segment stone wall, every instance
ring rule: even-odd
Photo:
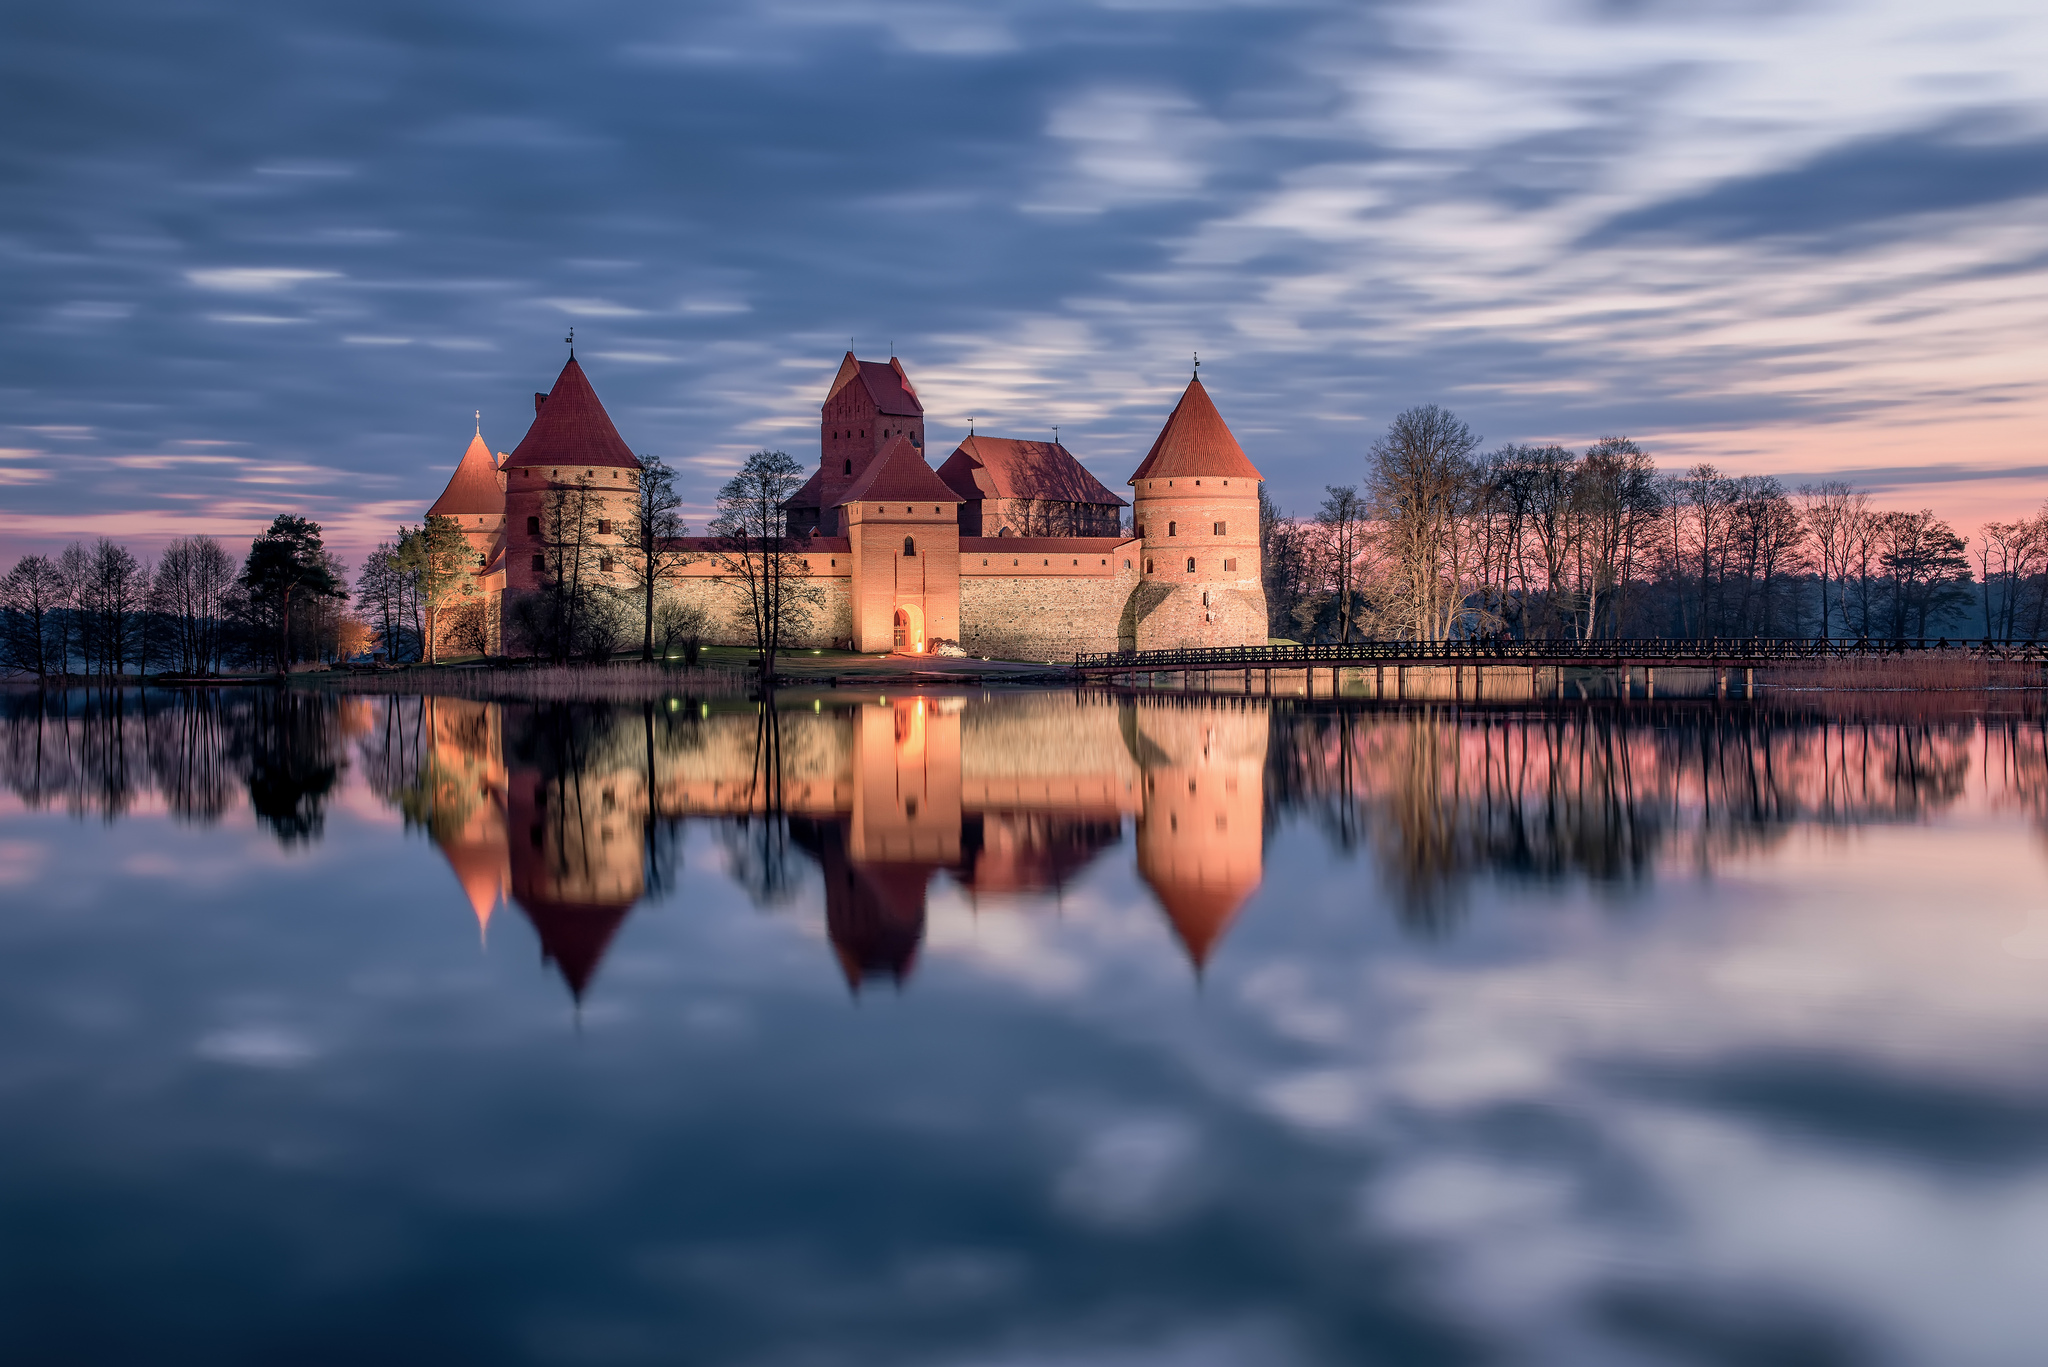
[[[1019,576],[984,574],[963,575],[960,582],[961,647],[970,655],[1029,661],[1068,660],[1073,654],[1118,650],[1118,627],[1137,578],[1135,571],[1068,577],[1047,575]]]
[[[751,646],[755,644],[742,581],[709,574],[688,574],[665,583],[662,595],[702,607],[708,616],[705,639],[708,644]],[[808,629],[786,642],[792,648],[829,648],[843,643],[854,634],[848,578],[818,578],[802,581],[818,591],[823,601],[811,612]]]

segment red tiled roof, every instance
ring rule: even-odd
[[[900,362],[892,356],[887,363],[858,360],[850,350],[845,356],[827,395],[827,404],[851,379],[859,378],[879,412],[886,415],[920,417],[924,410]]]
[[[519,896],[515,886],[514,899],[534,927],[540,939],[544,960],[555,965],[579,1003],[599,966],[614,935],[633,907],[631,902],[581,903]]]
[[[1250,462],[1214,406],[1198,377],[1192,380],[1147,455],[1128,482],[1135,484],[1140,478],[1186,476],[1219,476],[1263,480],[1263,476]]]
[[[1137,537],[963,537],[959,538],[962,555],[971,553],[986,555],[999,551],[1006,553],[1055,554],[1108,554],[1122,547],[1140,543]]]
[[[499,485],[494,457],[478,432],[463,455],[444,490],[428,510],[428,516],[503,515],[506,509],[505,493]]]
[[[1082,466],[1061,443],[983,437],[976,435],[965,439],[939,468],[938,475],[966,501],[993,498],[1039,499],[1071,503],[1124,506],[1125,502]]]
[[[809,479],[782,505],[787,508],[820,508],[821,488],[824,476],[822,468],[813,472]]]
[[[641,463],[623,441],[574,357],[566,363],[554,386],[540,406],[530,429],[501,467],[567,466],[640,468]]]
[[[835,506],[867,501],[916,503],[957,504],[962,500],[931,468],[906,436],[898,436],[891,439],[882,452],[847,490]]]

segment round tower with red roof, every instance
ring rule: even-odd
[[[625,566],[614,558],[635,507],[641,462],[624,442],[572,354],[549,393],[535,395],[536,416],[524,438],[502,464],[506,521],[506,590],[513,592],[530,591],[560,578],[625,587]]]
[[[1139,583],[1133,593],[1119,637],[1136,650],[1265,644],[1268,631],[1259,542],[1258,491],[1263,477],[1246,456],[1197,377],[1192,379],[1147,455],[1129,481],[1134,490],[1134,523],[1143,548]]]

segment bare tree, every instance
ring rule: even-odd
[[[235,581],[233,558],[211,537],[189,535],[171,543],[159,561],[151,589],[151,606],[168,624],[171,647],[182,671],[192,674],[218,673],[224,640],[226,598]]]
[[[1802,486],[1798,492],[1802,514],[1812,541],[1821,597],[1820,635],[1830,637],[1830,587],[1840,597],[1852,566],[1852,555],[1869,517],[1868,496],[1841,480]],[[1847,599],[1839,605],[1844,630],[1848,631]]]
[[[1355,609],[1356,582],[1360,560],[1366,552],[1369,527],[1366,506],[1356,487],[1346,485],[1326,486],[1326,497],[1316,517],[1324,531],[1337,607],[1340,641],[1348,643],[1351,639]]]
[[[1365,493],[1397,587],[1396,619],[1411,639],[1438,640],[1450,637],[1464,608],[1465,576],[1477,560],[1460,524],[1477,476],[1472,457],[1480,439],[1451,412],[1431,403],[1402,412],[1368,450]]]
[[[625,522],[620,551],[626,569],[635,584],[641,607],[641,660],[650,662],[655,656],[658,611],[657,596],[660,584],[694,559],[675,543],[689,533],[680,515],[681,497],[675,488],[673,472],[659,457],[643,457],[637,480],[633,510]]]
[[[750,455],[737,473],[720,490],[712,529],[719,542],[714,556],[721,569],[741,586],[740,619],[761,652],[764,686],[772,683],[775,657],[785,639],[806,629],[813,611],[822,601],[822,593],[807,581],[808,569],[787,533],[783,506],[803,482],[803,470],[784,452],[763,450]]]
[[[39,679],[65,670],[63,612],[68,599],[66,582],[55,561],[41,555],[24,555],[0,582],[0,610],[5,610],[4,635],[0,635],[0,648],[9,667],[35,673]]]

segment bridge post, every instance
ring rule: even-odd
[[[1655,694],[1655,670],[1653,665],[1646,665],[1645,671],[1646,677],[1646,699],[1654,702]]]
[[[1396,665],[1396,700],[1405,700],[1405,680],[1406,664]]]
[[[1464,669],[1462,663],[1454,664],[1454,702],[1460,702],[1464,701],[1463,681]]]
[[[1385,670],[1384,665],[1375,665],[1374,698],[1376,702],[1384,699],[1384,676]]]
[[[1483,701],[1483,665],[1475,662],[1473,666],[1473,702]]]
[[[1754,694],[1754,667],[1745,667],[1744,695],[1746,700],[1753,700]]]
[[[1728,679],[1726,669],[1722,669],[1717,676],[1717,698],[1726,699]]]
[[[1265,695],[1270,698],[1273,692],[1273,670],[1268,666],[1264,671],[1264,687]]]

